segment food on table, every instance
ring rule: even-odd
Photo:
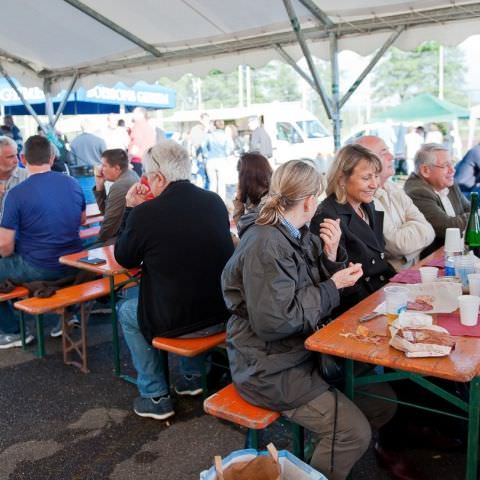
[[[407,304],[407,310],[424,311],[428,311],[433,309],[434,297],[427,295],[418,295],[413,302],[409,301]]]

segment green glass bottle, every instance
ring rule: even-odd
[[[469,217],[465,234],[465,245],[471,250],[478,256],[480,252],[480,217],[478,211],[478,193],[474,191],[471,195],[471,209]]]

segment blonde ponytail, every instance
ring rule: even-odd
[[[260,207],[260,211],[255,224],[262,225],[275,225],[279,223],[284,213],[291,209],[297,202],[311,195],[319,195],[322,191],[322,179],[321,174],[312,162],[305,160],[291,160],[281,165],[273,174],[269,192],[262,200]]]

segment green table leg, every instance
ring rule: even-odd
[[[469,407],[468,414],[468,440],[467,455],[466,480],[477,480],[478,458],[479,425],[480,413],[479,405],[480,397],[480,377],[475,377],[470,383]]]
[[[350,359],[345,359],[345,366],[344,364],[345,372],[345,394],[349,399],[353,400],[354,396],[354,386],[355,382],[354,375],[354,361]]]
[[[294,455],[298,457],[299,459],[303,461],[305,457],[304,434],[304,430],[301,426],[297,424],[292,422],[290,423],[292,435],[293,443],[293,451]]]
[[[42,358],[45,354],[44,338],[43,323],[43,315],[37,315],[35,316],[36,322],[36,328],[38,345],[37,350],[37,356]]]
[[[114,371],[116,376],[121,376],[121,370],[120,351],[118,329],[117,317],[116,304],[115,291],[114,276],[109,276],[110,284],[110,302],[112,313],[111,312],[112,332],[113,361],[114,367]]]
[[[258,450],[259,441],[258,430],[253,429],[249,429],[247,430],[246,443],[245,448],[252,448]]]

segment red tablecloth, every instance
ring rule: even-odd
[[[436,324],[446,329],[451,335],[456,336],[465,336],[480,337],[480,320],[476,326],[465,326],[460,323],[460,316],[458,311],[448,314],[436,314]]]

